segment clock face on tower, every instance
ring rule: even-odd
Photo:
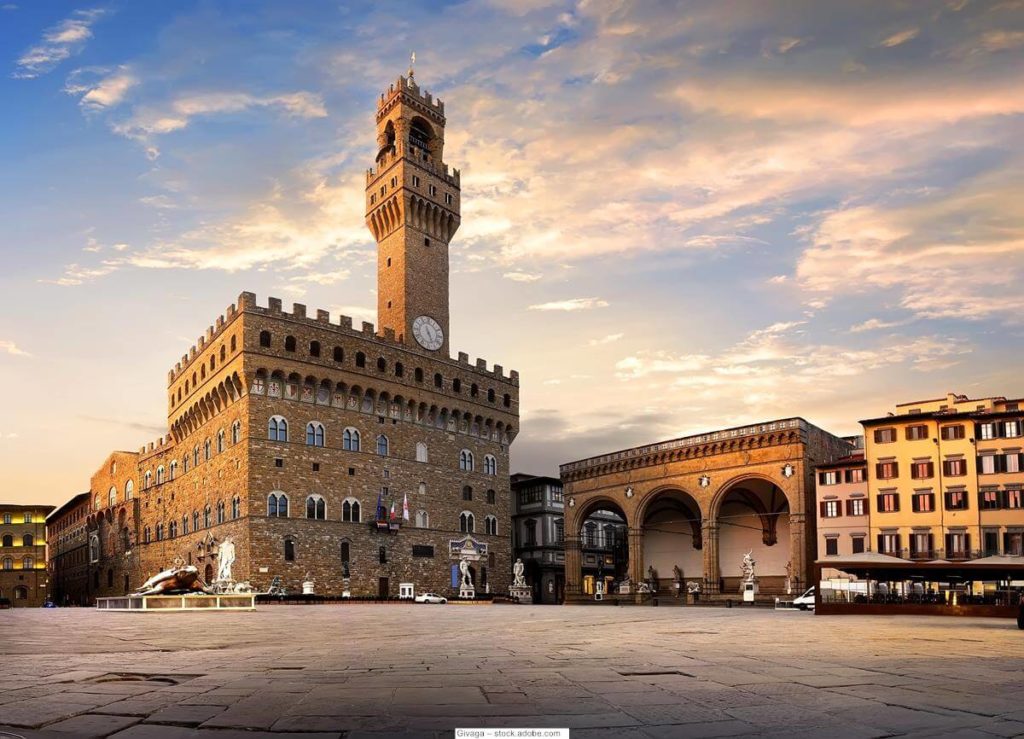
[[[439,349],[442,345],[444,340],[444,335],[441,326],[431,317],[421,315],[414,319],[413,324],[413,334],[418,343],[425,348],[432,351]]]

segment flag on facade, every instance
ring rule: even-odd
[[[385,509],[383,504],[382,495],[382,490],[378,495],[378,499],[376,509],[376,515],[378,520],[383,519]]]
[[[403,519],[407,521],[410,520],[407,493],[405,493],[403,500],[403,513],[402,515]]]
[[[395,504],[393,500],[392,499],[390,511],[390,516],[391,520],[394,520],[396,516]]]

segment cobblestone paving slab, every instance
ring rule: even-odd
[[[0,615],[0,729],[33,739],[74,736],[115,736],[130,739],[258,739],[262,737],[401,737],[408,739],[450,737],[452,727],[571,727],[574,739],[606,736],[639,739],[689,737],[774,736],[867,739],[892,736],[1024,736],[1024,637],[1009,620],[813,616],[760,610],[496,606],[476,609],[410,607],[264,607],[253,613],[118,614],[81,609],[13,610]]]

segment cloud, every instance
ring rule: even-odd
[[[145,140],[152,136],[168,134],[186,128],[194,118],[242,112],[252,109],[265,108],[277,109],[292,117],[306,119],[327,117],[327,111],[320,95],[308,92],[300,91],[275,95],[259,96],[241,92],[220,92],[200,93],[183,96],[166,105],[144,107],[135,111],[128,120],[118,122],[113,125],[114,131],[129,138]]]
[[[522,271],[504,272],[503,278],[518,282],[533,282],[542,279],[543,276],[540,274],[530,273]]]
[[[16,62],[17,70],[12,74],[16,78],[35,78],[52,70],[62,62],[83,49],[85,44],[92,36],[91,26],[107,11],[100,9],[76,10],[71,16],[45,32],[40,42],[26,51]]]
[[[995,52],[1013,49],[1024,45],[1024,31],[995,30],[984,33],[981,37],[981,48],[989,52]]]
[[[920,32],[919,28],[910,28],[891,34],[880,41],[879,46],[889,48],[895,47],[903,44],[917,37]]]
[[[92,267],[84,267],[76,263],[66,265],[62,276],[58,278],[44,278],[37,281],[42,283],[63,286],[78,286],[109,274],[117,270],[121,262],[114,260],[108,260],[100,265]]]
[[[147,196],[139,198],[139,202],[150,207],[167,210],[177,209],[179,207],[177,203],[167,195],[162,195]]]
[[[86,68],[75,70],[69,77],[64,88],[66,93],[80,96],[79,103],[85,110],[94,112],[114,107],[120,104],[132,88],[139,84],[139,79],[124,65],[112,71],[106,69]],[[97,79],[89,80],[98,75],[104,75]]]
[[[610,304],[603,299],[595,298],[576,298],[539,304],[529,306],[528,310],[543,311],[563,311],[568,312],[586,310],[606,307]]]
[[[31,356],[29,353],[19,348],[13,341],[5,340],[0,340],[0,352],[3,352],[13,356],[22,356],[27,357]]]
[[[876,318],[872,318],[858,324],[853,325],[849,329],[851,333],[860,333],[868,331],[878,330],[892,328],[906,325],[909,321],[884,321]]]
[[[600,338],[592,339],[588,342],[588,346],[601,346],[610,344],[618,341],[625,335],[622,333],[608,334]]]

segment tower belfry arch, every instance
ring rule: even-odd
[[[378,245],[378,329],[383,333],[393,331],[398,341],[448,357],[450,343],[448,246],[460,224],[460,171],[450,170],[443,159],[445,125],[444,103],[418,87],[411,64],[408,76],[401,76],[379,98],[376,111],[377,145],[376,165],[366,173],[366,222]]]

